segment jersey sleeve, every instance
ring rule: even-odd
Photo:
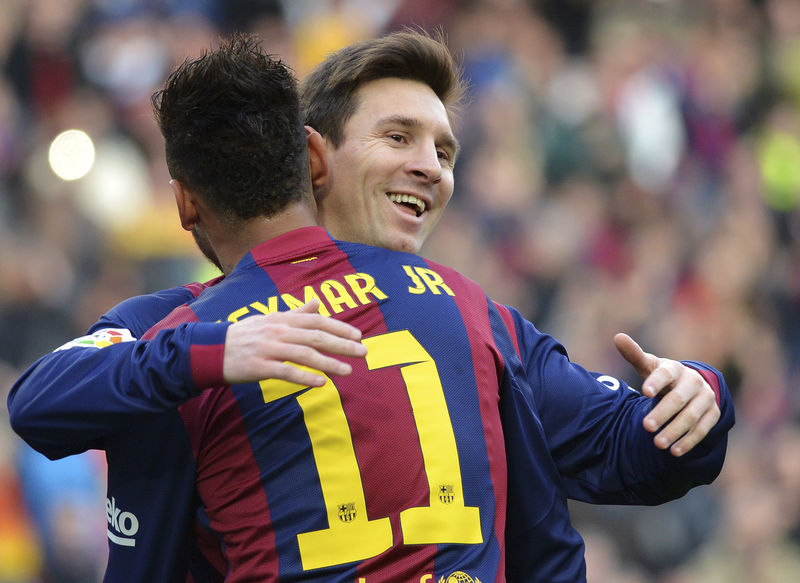
[[[153,293],[131,297],[123,301],[104,314],[89,329],[87,333],[91,334],[98,330],[106,329],[121,328],[129,330],[134,337],[139,338],[154,325],[168,315],[177,307],[194,299],[207,287],[213,283],[213,281],[205,283],[194,283],[158,291]]]
[[[732,399],[722,375],[710,366],[695,362],[685,363],[700,372],[716,392],[722,415],[718,422],[701,443],[683,457],[677,457],[655,447],[652,434],[643,429],[642,420],[656,402],[633,389],[624,382],[608,375],[590,372],[570,361],[564,347],[551,337],[539,331],[513,308],[506,308],[510,332],[514,335],[520,360],[518,373],[525,376],[526,382],[519,385],[526,389],[515,393],[516,407],[530,410],[530,415],[541,422],[550,449],[569,497],[593,503],[628,504],[657,504],[680,497],[696,485],[710,483],[720,473],[727,446],[727,434],[734,423]]]
[[[12,428],[30,445],[52,460],[93,448],[103,449],[104,438],[127,427],[141,416],[175,408],[205,388],[223,384],[222,361],[228,323],[207,323],[189,322],[158,332],[151,340],[139,340],[149,320],[152,325],[183,296],[179,293],[166,296],[162,293],[127,300],[113,309],[90,328],[88,335],[74,340],[41,358],[25,371],[13,386],[7,399]]]

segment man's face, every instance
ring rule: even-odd
[[[395,78],[385,78],[367,83],[357,90],[358,108],[344,127],[344,139],[337,148],[326,140],[326,151],[329,173],[326,181],[316,192],[320,221],[336,238],[416,253],[439,219],[453,192],[453,164],[458,149],[444,105],[429,86],[420,82]]]

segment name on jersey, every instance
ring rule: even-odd
[[[279,299],[291,309],[299,307],[313,299],[318,299],[320,303],[320,313],[327,316],[341,313],[346,310],[356,308],[373,302],[387,299],[388,295],[377,285],[374,277],[368,273],[358,272],[335,279],[327,279],[318,284],[305,286],[302,291],[302,295],[285,293],[269,297],[264,301],[255,301],[230,313],[226,320],[230,322],[235,322],[244,317],[255,314],[268,314],[279,311]],[[435,295],[455,295],[439,274],[432,270],[424,267],[404,265],[402,270],[409,280],[408,293],[416,295],[431,293]]]

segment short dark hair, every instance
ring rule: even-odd
[[[279,60],[263,52],[256,37],[237,33],[198,58],[185,61],[170,74],[163,88],[153,95],[152,101],[156,118],[166,143],[166,161],[171,176],[184,184],[204,200],[222,217],[233,223],[259,216],[271,216],[283,209],[290,201],[299,199],[308,191],[308,158],[305,132],[300,114],[297,81],[292,71]]]
[[[340,145],[344,137],[344,126],[359,106],[355,94],[359,87],[371,81],[386,78],[398,78],[418,81],[428,85],[444,104],[452,125],[460,110],[466,91],[462,70],[455,60],[445,42],[443,33],[437,32],[434,36],[420,29],[406,29],[383,36],[355,43],[331,54],[307,76],[301,85],[301,98],[304,121],[328,139],[336,146]]]

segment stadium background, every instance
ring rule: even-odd
[[[196,54],[233,28],[254,31],[301,76],[331,49],[408,24],[443,27],[464,64],[473,89],[457,133],[463,145],[453,202],[422,254],[458,268],[483,284],[496,299],[519,307],[537,326],[562,340],[577,363],[637,381],[612,346],[613,333],[626,330],[657,355],[704,360],[723,370],[736,397],[737,419],[724,472],[714,486],[697,489],[682,500],[658,508],[574,507],[574,518],[586,540],[590,583],[762,583],[800,581],[800,432],[798,428],[800,347],[800,4],[795,0],[329,0],[0,0],[0,399],[32,359],[81,334],[97,315],[125,297],[213,275],[176,220],[159,136],[148,98],[175,62]],[[100,580],[106,543],[102,456],[91,453],[52,464],[30,450],[9,431],[6,408],[0,408],[0,583],[90,583]],[[48,150],[55,135],[75,127],[92,137],[97,157],[88,175],[73,181],[59,180],[48,165]]]

